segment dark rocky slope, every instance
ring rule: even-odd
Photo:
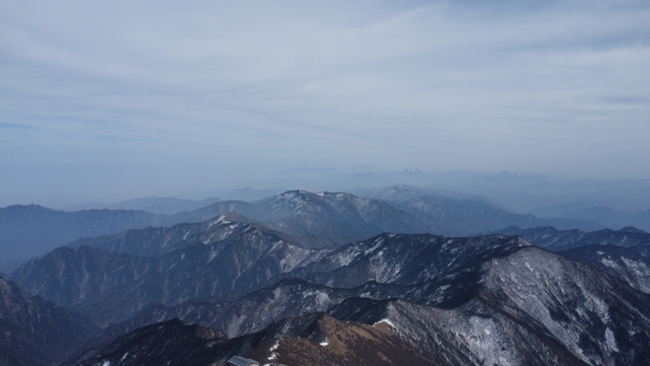
[[[647,246],[625,248],[612,245],[598,245],[596,246],[586,246],[560,252],[563,255],[601,270],[624,280],[630,286],[640,291],[650,294],[650,258],[639,253]]]
[[[56,365],[65,360],[75,351],[98,332],[99,328],[87,318],[70,312],[38,297],[26,298],[14,283],[0,277],[0,366],[37,366]]]
[[[559,230],[552,227],[539,227],[527,229],[523,229],[515,226],[512,226],[493,232],[505,235],[516,235],[524,238],[537,246],[555,251],[567,250],[583,246],[602,245],[613,245],[623,247],[632,247],[637,246],[650,245],[650,233],[631,227],[627,227],[616,231],[608,229],[588,232],[584,232],[579,230]]]
[[[23,265],[12,274],[12,278],[28,294],[41,296],[57,304],[92,317],[99,324],[106,325],[125,318],[156,303],[174,305],[190,300],[225,300],[237,292],[245,293],[262,287],[271,278],[317,258],[320,251],[310,250],[284,240],[276,233],[255,225],[224,221],[218,218],[201,226],[206,230],[187,235],[186,241],[178,243],[166,242],[176,249],[160,256],[146,257],[131,255],[119,252],[109,252],[85,246],[75,249],[62,247],[43,257]],[[158,244],[141,247],[145,251],[165,251],[159,246],[166,240],[158,240]],[[168,238],[163,235],[156,239]]]
[[[222,361],[235,354],[243,354],[269,364],[357,364],[490,365],[494,364],[533,365],[640,365],[650,357],[650,297],[627,286],[624,282],[593,268],[535,247],[521,247],[502,255],[496,255],[487,261],[478,287],[467,300],[450,307],[440,307],[423,302],[393,298],[374,300],[366,296],[350,297],[341,302],[334,301],[328,311],[336,320],[317,312],[297,317],[286,318],[286,313],[276,315],[282,317],[256,332],[199,346],[194,350],[207,362]],[[183,361],[172,351],[159,353],[160,347],[145,346],[159,344],[147,338],[141,344],[135,337],[124,343],[119,337],[108,346],[92,352],[83,365],[100,365],[104,362],[155,353],[157,362],[179,364]],[[325,288],[302,283],[297,289],[304,294]],[[237,314],[244,323],[251,312]],[[166,337],[158,342],[171,342]]]

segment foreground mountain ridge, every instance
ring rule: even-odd
[[[324,318],[320,309],[315,312],[288,318],[284,315],[260,330],[197,347],[195,354],[210,362],[223,362],[232,355],[243,354],[269,364],[300,364],[330,360],[335,364],[372,364],[396,365],[405,362],[406,356],[392,351],[398,343],[411,354],[413,363],[427,365],[509,364],[518,365],[636,365],[643,364],[650,355],[647,345],[650,340],[650,296],[632,289],[622,281],[590,267],[538,248],[527,246],[504,255],[490,259],[479,286],[468,300],[451,307],[443,307],[397,298],[378,300],[362,297],[348,297],[344,301],[327,305],[326,312],[335,319]],[[164,353],[132,340],[126,343],[118,337],[107,346],[85,355],[78,365],[97,365],[123,357],[156,357],[172,364],[183,364],[172,352]],[[301,283],[303,294],[318,288],[308,283]],[[169,320],[165,323],[155,323],[164,328],[179,321]],[[339,342],[355,346],[345,352]],[[117,348],[123,349],[120,353],[106,352]],[[377,355],[383,355],[381,362],[374,359]],[[149,339],[146,344],[157,344]]]
[[[141,330],[176,318],[216,330],[228,336],[197,343],[194,355],[204,355],[205,360],[222,361],[237,353],[273,357],[270,362],[314,362],[313,354],[339,362],[363,363],[372,358],[363,352],[315,352],[328,337],[369,335],[358,347],[383,347],[394,350],[399,342],[407,342],[417,351],[412,362],[427,364],[541,364],[634,365],[650,356],[646,348],[650,338],[650,296],[634,290],[621,280],[591,267],[533,246],[522,238],[499,235],[463,238],[449,238],[426,234],[382,234],[370,239],[327,250],[308,249],[286,243],[263,227],[225,220],[225,215],[197,226],[186,238],[186,245],[157,257],[134,257],[121,252],[109,252],[87,247],[60,249],[89,259],[88,254],[121,258],[137,258],[145,263],[132,268],[159,268],[150,278],[155,280],[166,264],[171,270],[182,269],[179,273],[198,273],[195,260],[184,266],[182,261],[195,255],[207,262],[213,253],[238,253],[225,267],[221,264],[206,283],[223,283],[222,276],[232,273],[245,274],[269,249],[293,247],[301,251],[291,254],[284,249],[264,262],[255,276],[230,277],[229,296],[215,297],[211,287],[206,289],[208,297],[178,297],[165,305],[155,305],[155,298],[145,301],[135,317],[105,330],[78,359],[78,364],[92,365],[130,357],[138,362],[163,358],[184,362],[156,345],[170,343],[149,332],[144,345],[137,341]],[[29,288],[38,290],[49,272],[35,271],[42,263],[59,263],[48,256],[28,267]],[[325,312],[336,318],[334,332],[313,332],[308,329],[321,329],[319,315]],[[363,327],[386,324],[390,334],[378,334]],[[116,307],[110,296],[100,296],[107,309]],[[61,269],[88,261],[60,261]],[[396,359],[388,359],[386,364],[399,364],[401,356],[391,352]],[[288,260],[294,265],[282,268],[278,264]],[[86,309],[97,309],[97,302],[91,302]],[[133,309],[121,319],[135,314]],[[165,284],[174,277],[165,276]],[[264,268],[277,268],[270,273]],[[237,233],[232,237],[223,233]]]
[[[547,248],[573,259],[601,270],[622,279],[634,288],[650,294],[650,233],[629,226],[616,231],[607,229],[587,233],[577,230],[560,230],[550,227],[543,227],[527,229],[522,229],[518,227],[509,227],[496,232],[508,235],[520,235],[536,245]]]
[[[88,315],[100,324],[107,325],[157,303],[172,305],[188,300],[225,300],[234,292],[246,292],[259,288],[277,273],[289,271],[302,263],[317,259],[321,251],[308,249],[284,240],[273,232],[260,226],[225,220],[225,216],[221,216],[202,225],[182,226],[178,229],[188,234],[177,249],[155,256],[140,256],[119,252],[107,252],[101,249],[84,246],[75,249],[64,247],[57,249],[44,257],[25,264],[12,274],[12,278],[28,294],[42,296],[57,304]],[[158,238],[158,244],[165,243],[165,237],[153,236]],[[191,229],[204,228],[190,235]]]
[[[54,366],[65,360],[82,345],[85,340],[93,336],[99,331],[99,327],[87,318],[57,306],[39,297],[26,297],[15,284],[0,277],[0,366]]]
[[[348,245],[336,250],[311,250],[283,240],[276,233],[255,225],[227,221],[223,215],[200,225],[182,226],[175,236],[184,235],[183,246],[159,256],[136,256],[120,252],[109,252],[85,246],[75,249],[62,247],[42,258],[24,265],[11,275],[26,293],[42,296],[55,303],[86,314],[100,324],[107,325],[157,303],[173,305],[189,300],[226,300],[272,284],[284,278],[302,278],[317,283],[322,283],[315,277],[319,273],[336,270],[333,282],[324,284],[337,287],[359,286],[371,281],[387,284],[403,285],[432,282],[429,276],[441,282],[454,280],[445,278],[444,274],[454,275],[457,268],[466,268],[469,272],[459,274],[477,277],[473,265],[502,250],[511,250],[525,244],[518,239],[500,236],[472,238],[445,238],[428,234],[409,235],[383,234],[373,239]],[[437,255],[448,260],[458,252],[467,252],[456,265],[442,272],[435,270],[444,259],[427,263],[426,259]],[[387,263],[396,252],[402,253],[402,262]],[[355,258],[358,259],[343,267],[336,265]],[[156,236],[159,243],[169,243],[165,237]],[[472,247],[482,254],[472,259]],[[354,278],[344,272],[359,272]],[[317,267],[306,267],[311,263],[322,263]],[[189,228],[205,230],[191,233]],[[422,271],[418,277],[412,277],[418,271]],[[432,290],[438,288],[430,283]],[[471,262],[462,262],[463,257]]]

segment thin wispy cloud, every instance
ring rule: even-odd
[[[254,179],[268,171],[306,166],[318,167],[371,165],[381,169],[419,168],[432,171],[437,169],[522,170],[561,175],[604,177],[649,177],[650,133],[650,7],[641,1],[496,2],[460,1],[369,2],[299,2],[227,1],[149,2],[20,1],[0,3],[0,118],[16,125],[35,127],[31,134],[3,134],[0,138],[0,163],[62,164],[79,162],[118,166],[138,160],[142,168],[165,165],[166,169],[151,168],[151,175],[165,174],[174,187],[193,189]],[[200,175],[205,182],[184,182],[179,172]],[[127,173],[114,170],[116,183]],[[161,179],[142,180],[143,187]],[[159,187],[162,194],[174,194],[168,188]]]
[[[0,128],[6,129],[10,129],[29,130],[34,129],[37,127],[22,124],[8,123],[4,122],[0,122]]]

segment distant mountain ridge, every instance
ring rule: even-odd
[[[74,211],[102,209],[117,210],[129,210],[144,211],[156,214],[167,215],[171,215],[187,211],[192,211],[211,204],[221,201],[221,199],[214,197],[196,201],[187,199],[181,199],[173,197],[153,197],[137,198],[113,204],[106,204],[94,202],[90,202],[65,209],[66,212]]]
[[[591,220],[605,226],[613,228],[620,228],[628,226],[634,226],[650,232],[650,210],[646,210],[633,212],[627,212],[616,210],[606,207],[602,207],[568,208],[563,208],[540,210],[533,212],[539,216],[550,217],[581,218]]]
[[[566,250],[579,247],[598,245],[614,245],[622,247],[632,247],[650,245],[650,234],[642,230],[632,227],[628,227],[618,230],[614,230],[606,229],[588,232],[584,232],[579,230],[559,230],[553,227],[539,227],[524,229],[517,226],[512,226],[494,231],[493,230],[492,234],[517,235],[522,237],[538,246],[551,250],[556,251]]]
[[[336,193],[324,192],[314,193],[301,190],[293,190],[253,203],[238,201],[225,201],[208,206],[184,216],[183,220],[189,222],[203,221],[207,218],[228,212],[233,212],[253,219],[272,229],[298,237],[303,236],[317,236],[331,239],[340,243],[368,238],[381,232],[420,233],[427,232],[427,227],[411,215],[380,201],[359,197],[346,193]]]
[[[325,170],[304,169],[284,172],[275,180],[264,182],[266,186],[300,187],[309,190],[345,191],[361,195],[356,189],[360,187],[383,187],[395,185],[399,183],[420,187],[437,192],[447,192],[443,195],[460,198],[464,195],[485,197],[490,201],[507,210],[518,213],[532,213],[541,217],[549,217],[545,215],[538,215],[538,210],[578,202],[588,202],[588,206],[583,205],[578,208],[593,207],[606,207],[625,212],[647,211],[650,207],[650,179],[611,179],[607,180],[589,179],[560,179],[533,173],[507,172],[489,173],[467,170],[453,170],[433,172],[427,172],[415,169],[409,169],[398,171],[377,171],[367,166],[358,169],[346,170],[329,169]],[[619,227],[633,224],[629,223]]]
[[[368,197],[385,201],[404,211],[409,213],[416,217],[434,232],[443,235],[454,235],[458,236],[473,235],[484,233],[507,226],[516,225],[522,227],[554,226],[560,229],[575,228],[590,231],[603,228],[599,224],[582,219],[549,219],[539,218],[532,215],[516,214],[505,210],[478,198],[468,199],[451,198],[432,193],[420,188],[401,184],[394,186],[363,190],[357,190],[357,193]]]
[[[551,225],[561,228],[576,228],[589,230],[602,228],[593,222],[571,219],[542,219],[529,215],[514,214],[479,200],[455,199],[432,194],[417,188],[399,185],[371,192],[380,199],[358,197],[349,193],[311,192],[300,190],[290,191],[252,203],[241,201],[220,201],[198,209],[171,215],[159,215],[142,211],[118,210],[92,210],[72,212],[57,211],[34,205],[28,206],[11,206],[0,210],[0,248],[4,254],[0,262],[0,270],[7,271],[15,269],[19,263],[81,238],[91,238],[151,226],[172,226],[179,223],[193,223],[202,222],[225,213],[232,212],[251,219],[270,229],[287,234],[315,247],[324,247],[368,238],[383,232],[404,233],[432,233],[451,236],[476,235],[514,224],[524,227],[546,226]]]
[[[194,211],[170,215],[157,215],[142,211],[120,210],[91,210],[72,212],[57,211],[34,205],[26,206],[11,206],[0,210],[0,248],[4,254],[0,264],[0,269],[7,271],[12,270],[25,260],[84,237],[93,237],[116,234],[127,230],[152,226],[170,226],[180,223],[193,223],[202,222],[225,213],[232,212],[255,219],[271,229],[299,237],[315,246],[327,246],[334,242],[342,242],[363,239],[385,231],[404,232],[427,232],[426,228],[415,218],[387,204],[342,193],[333,194],[325,193],[320,195],[304,191],[290,191],[254,204],[241,201],[221,201]]]
[[[115,234],[129,229],[149,226],[156,222],[156,215],[143,211],[113,210],[93,210],[73,212],[58,211],[35,205],[20,206],[22,205],[0,208],[0,251],[2,255],[0,259],[0,269],[7,271],[13,269],[26,260],[46,253],[59,246],[67,244],[82,237],[94,237],[107,234]]]

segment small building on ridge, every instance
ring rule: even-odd
[[[239,356],[234,356],[229,359],[227,363],[228,365],[243,366],[259,366],[259,362],[255,361],[256,360],[249,359]]]

